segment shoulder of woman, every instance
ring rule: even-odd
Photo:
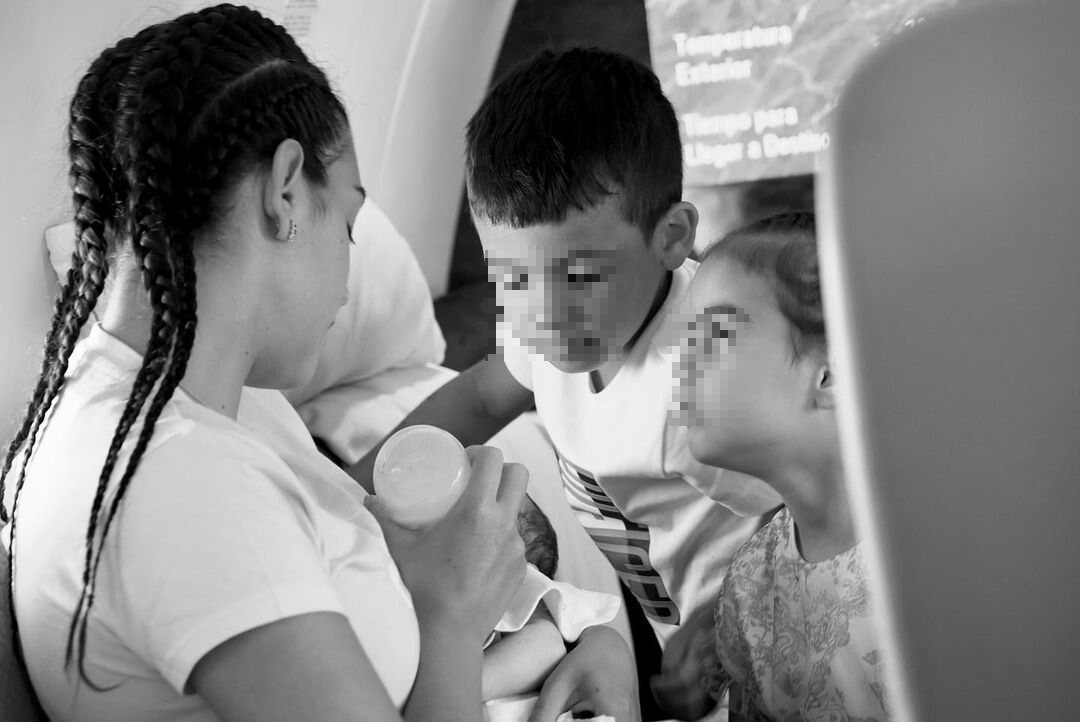
[[[182,504],[189,498],[192,504],[213,500],[220,505],[232,497],[244,498],[253,492],[264,492],[270,487],[288,488],[298,484],[295,474],[280,456],[259,436],[226,417],[209,421],[193,420],[171,424],[161,430],[140,460],[137,483],[132,484],[129,495],[134,495],[132,500],[125,500],[125,506],[138,499],[164,492],[163,503]]]

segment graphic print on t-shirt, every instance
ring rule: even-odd
[[[650,536],[647,526],[627,519],[591,474],[559,455],[558,460],[566,497],[581,524],[612,565],[623,583],[630,589],[648,616],[655,621],[668,624],[678,624],[680,619],[678,607],[670,597],[660,576],[651,563],[649,557]]]

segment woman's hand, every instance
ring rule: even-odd
[[[380,523],[388,546],[412,598],[421,627],[433,625],[454,625],[476,640],[477,648],[494,627],[523,580],[525,571],[524,547],[516,526],[517,514],[523,500],[528,479],[527,469],[518,464],[503,464],[501,451],[491,447],[470,447],[467,451],[472,467],[468,485],[460,498],[441,520],[423,530],[409,530],[394,523],[377,497],[369,496],[365,504]]]
[[[530,722],[552,722],[565,711],[590,712],[595,716],[609,715],[619,722],[641,722],[635,669],[632,654],[627,644],[615,630],[604,625],[586,628],[577,644],[548,677],[542,688],[538,701],[530,717]]]

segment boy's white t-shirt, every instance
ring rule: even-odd
[[[685,428],[667,423],[674,382],[678,319],[690,311],[687,294],[697,264],[689,260],[676,270],[665,302],[635,344],[614,379],[600,393],[594,393],[588,373],[566,374],[524,348],[501,323],[499,337],[506,366],[520,384],[533,390],[538,413],[557,451],[565,494],[579,520],[641,604],[659,638],[664,642],[683,617],[716,599],[726,570],[736,551],[760,525],[759,515],[780,505],[780,497],[766,483],[746,475],[700,464],[689,453]]]
[[[237,422],[210,410],[179,389],[167,403],[107,537],[87,639],[86,670],[92,682],[111,689],[99,692],[80,682],[74,667],[65,671],[65,651],[72,614],[80,594],[90,507],[107,449],[142,357],[96,325],[72,355],[66,384],[32,458],[19,504],[15,548],[16,578],[15,602],[30,676],[52,720],[215,720],[199,696],[184,689],[194,665],[210,650],[237,634],[287,617],[312,612],[334,612],[346,615],[392,700],[402,706],[415,680],[419,657],[419,635],[415,612],[376,522],[362,505],[363,490],[317,452],[301,421],[279,391],[244,389]],[[110,503],[136,435],[133,431],[121,455],[106,502]]]

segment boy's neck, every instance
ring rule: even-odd
[[[666,271],[663,278],[660,283],[656,292],[652,303],[645,317],[637,330],[626,343],[623,347],[622,351],[622,355],[628,355],[641,336],[663,306],[672,287],[674,271]]]
[[[663,306],[672,287],[674,272],[666,271],[664,277],[659,285],[651,305],[644,319],[637,330],[622,348],[618,356],[605,363],[599,368],[589,372],[590,382],[594,392],[600,392],[613,380],[621,367],[623,361],[628,355],[649,325]]]

